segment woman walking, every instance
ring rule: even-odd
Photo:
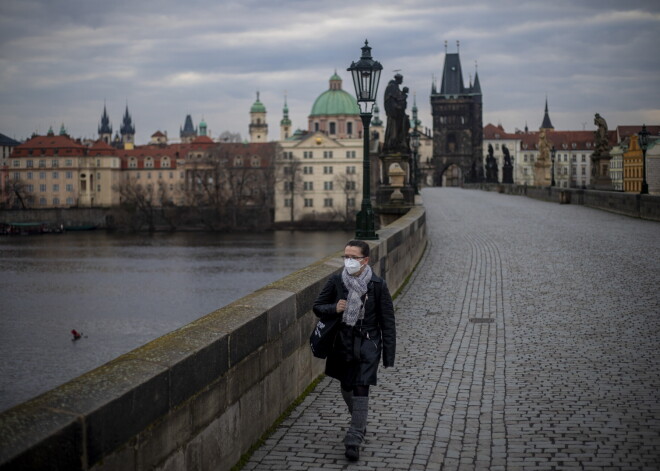
[[[352,461],[358,461],[360,447],[363,441],[367,423],[369,395],[369,386],[377,384],[377,371],[382,354],[384,367],[394,366],[396,339],[395,321],[392,300],[385,281],[373,273],[369,263],[369,246],[365,241],[353,240],[348,242],[344,250],[344,268],[341,274],[331,276],[315,301],[312,311],[322,320],[328,320],[341,315],[341,321],[333,349],[327,357],[325,372],[329,376],[340,381],[341,393],[351,415],[351,423],[344,439],[346,457]]]

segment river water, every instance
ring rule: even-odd
[[[282,231],[254,234],[182,233],[143,235],[110,234],[99,231],[27,236],[0,237],[0,393],[0,411],[36,396],[139,346],[188,323],[342,248],[353,235],[347,232],[308,232]],[[73,342],[72,329],[82,332],[82,339]]]

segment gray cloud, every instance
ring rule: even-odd
[[[250,109],[258,90],[269,112],[270,138],[277,138],[285,91],[295,127],[304,128],[314,99],[328,87],[328,79],[335,70],[344,78],[344,89],[353,93],[346,67],[359,57],[361,44],[368,37],[375,57],[384,67],[381,90],[395,69],[401,70],[411,91],[415,93],[423,125],[431,126],[429,95],[433,76],[440,81],[446,39],[449,52],[455,52],[458,39],[466,82],[477,66],[484,96],[484,122],[502,123],[509,131],[527,124],[534,129],[540,125],[546,93],[555,127],[565,129],[590,128],[594,111],[603,114],[610,124],[660,123],[660,91],[656,84],[660,66],[653,52],[660,33],[660,6],[651,1],[558,1],[554,2],[474,1],[461,2],[410,0],[369,2],[337,1],[324,4],[307,0],[190,1],[6,0],[0,6],[0,132],[21,139],[64,123],[73,136],[93,137],[105,102],[116,130],[127,103],[137,125],[137,141],[144,143],[155,130],[166,130],[175,138],[188,113],[198,123],[204,116],[214,136],[228,129],[246,136]]]

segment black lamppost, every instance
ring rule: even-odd
[[[551,180],[551,187],[554,187],[556,183],[555,182],[555,162],[556,150],[554,146],[553,146],[551,150],[552,171]]]
[[[414,194],[419,195],[418,170],[419,165],[418,158],[418,151],[420,144],[420,136],[415,122],[415,127],[411,135],[411,146],[413,151],[412,172],[412,183]]]
[[[640,194],[648,194],[648,184],[646,178],[646,152],[648,147],[649,141],[649,133],[646,128],[645,124],[644,124],[641,131],[639,132],[638,137],[640,147],[643,153],[643,164],[642,175],[643,179]]]
[[[364,240],[377,240],[378,236],[375,231],[375,217],[371,203],[370,180],[370,141],[369,128],[372,115],[372,109],[376,98],[379,80],[382,68],[380,63],[371,58],[371,48],[365,39],[365,44],[362,48],[362,55],[358,62],[353,62],[347,70],[351,72],[356,92],[357,100],[363,125],[363,198],[360,212],[358,212],[356,220],[356,238]]]

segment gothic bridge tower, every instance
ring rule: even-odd
[[[483,140],[482,95],[477,71],[473,82],[466,88],[464,84],[459,53],[447,53],[447,46],[445,41],[445,62],[439,93],[434,81],[430,98],[433,122],[433,145],[434,185],[458,186],[465,182],[481,181],[483,177],[482,152]]]

